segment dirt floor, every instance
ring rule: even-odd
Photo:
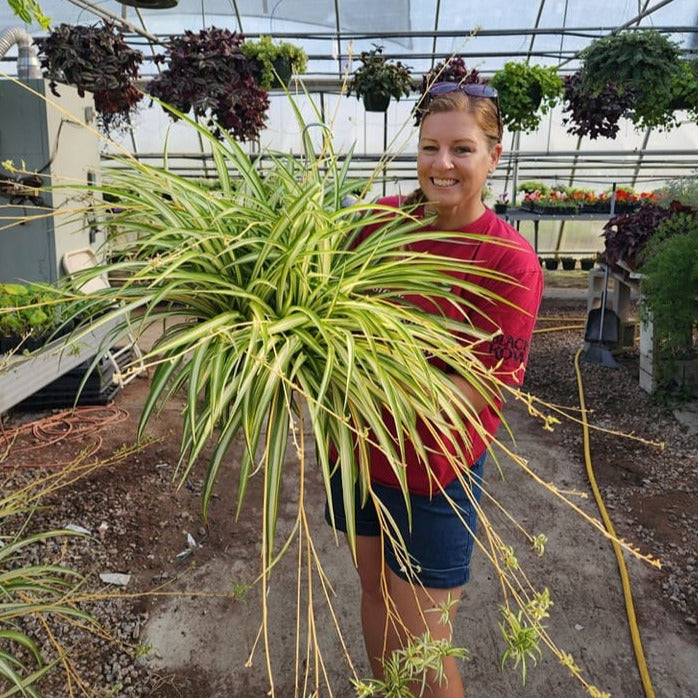
[[[318,478],[308,474],[304,493],[309,527],[324,571],[333,613],[329,611],[317,573],[310,584],[316,616],[315,632],[323,657],[307,653],[307,576],[297,585],[298,545],[295,541],[273,571],[266,596],[255,582],[259,567],[261,476],[252,484],[239,520],[235,521],[235,457],[219,480],[207,527],[202,523],[199,507],[203,469],[178,490],[173,486],[182,403],[169,403],[149,432],[159,439],[119,464],[107,467],[53,497],[51,507],[37,515],[34,526],[78,524],[94,534],[90,539],[73,544],[67,560],[83,569],[91,583],[117,595],[136,594],[133,598],[114,598],[90,606],[122,643],[117,652],[105,641],[72,643],[85,694],[163,698],[254,698],[269,694],[268,659],[276,697],[311,696],[313,687],[296,683],[308,664],[325,677],[319,696],[352,697],[351,670],[334,624],[339,624],[357,676],[368,676],[358,617],[358,582],[345,544],[337,544],[322,518],[324,494]],[[698,434],[678,422],[669,408],[648,397],[637,386],[637,352],[623,354],[619,370],[592,365],[581,367],[591,423],[667,443],[663,449],[599,432],[591,433],[591,453],[599,485],[618,535],[663,561],[661,571],[625,553],[642,643],[655,695],[667,698],[698,696],[698,575]],[[573,655],[587,681],[620,698],[644,696],[633,652],[617,563],[610,543],[597,530],[508,461],[502,460],[502,473],[490,462],[486,489],[532,533],[549,537],[545,555],[539,559],[491,502],[485,508],[537,588],[548,587],[554,603],[546,626],[558,648]],[[475,551],[473,573],[455,624],[456,640],[470,650],[471,658],[463,667],[469,698],[501,696],[570,697],[587,693],[547,649],[522,686],[520,671],[499,669],[503,646],[498,625],[502,591],[484,552]],[[516,438],[516,448],[542,480],[564,489],[585,513],[598,517],[585,470],[580,426],[568,420],[550,433],[518,403],[510,402],[506,412]],[[573,359],[584,333],[578,329],[535,336],[526,389],[556,405],[578,406]],[[118,394],[114,405],[127,412],[127,419],[102,433],[102,456],[132,442],[149,382],[139,377]],[[569,325],[586,311],[583,291],[544,299],[542,328],[558,322]],[[288,461],[277,539],[291,535],[296,520],[299,474],[296,462]],[[108,572],[130,574],[125,588],[101,584],[98,574]],[[263,612],[269,620],[269,658],[258,635]],[[58,698],[69,693],[52,681],[43,695]],[[50,456],[71,455],[77,443],[55,446]],[[29,418],[13,412],[6,420],[6,428]]]

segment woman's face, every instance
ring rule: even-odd
[[[437,209],[438,221],[441,225],[461,226],[473,221],[483,213],[484,207],[481,201],[481,193],[489,173],[494,170],[501,153],[501,143],[492,149],[487,138],[472,114],[466,112],[451,111],[429,114],[422,122],[418,148],[417,171],[420,187],[429,203]]]

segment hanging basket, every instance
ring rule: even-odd
[[[377,93],[367,93],[363,95],[363,101],[365,110],[371,112],[383,112],[387,111],[390,101],[390,95],[388,95]]]

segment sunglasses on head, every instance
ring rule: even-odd
[[[462,92],[470,97],[489,99],[493,101],[497,111],[498,137],[501,142],[503,130],[501,115],[499,104],[498,93],[496,89],[485,84],[473,83],[437,82],[428,89],[427,94],[429,98],[433,98],[442,95],[455,92]]]

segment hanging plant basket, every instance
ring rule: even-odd
[[[679,45],[657,30],[651,29],[634,29],[612,34],[595,40],[580,53],[582,61],[580,95],[583,100],[586,95],[595,98],[602,94],[603,90],[611,86],[621,95],[630,93],[632,100],[628,114],[637,128],[643,130],[649,127],[672,128],[676,123],[671,104],[675,84],[681,72],[680,50]]]
[[[48,37],[36,39],[41,65],[53,94],[59,96],[58,83],[73,85],[82,97],[87,91],[93,94],[100,125],[106,133],[128,127],[131,114],[144,95],[134,84],[139,77],[139,70],[143,57],[141,52],[133,49],[126,43],[124,36],[112,23],[105,22],[101,25],[90,26],[61,24],[51,30]]]
[[[359,57],[361,64],[355,71],[349,84],[347,96],[354,94],[358,98],[362,98],[367,111],[385,112],[392,97],[398,100],[403,96],[409,95],[411,88],[410,69],[399,61],[394,62],[387,59],[383,54],[383,47],[375,44],[371,51],[363,51]]]
[[[274,43],[270,37],[262,35],[258,41],[245,40],[240,47],[243,53],[249,60],[253,76],[259,87],[265,90],[283,88],[287,87],[293,74],[299,75],[307,70],[307,55],[301,47],[288,42]]]
[[[501,113],[504,123],[512,131],[534,132],[540,124],[541,115],[545,114],[557,103],[563,92],[564,87],[562,79],[557,72],[557,68],[552,66],[547,67],[519,62],[507,62],[502,69],[495,73],[489,83],[493,87],[498,90]]]
[[[252,72],[252,61],[242,50],[243,36],[225,29],[213,27],[197,32],[187,31],[180,35],[171,37],[166,46],[166,53],[155,56],[156,63],[164,63],[165,67],[148,85],[148,90],[152,95],[185,114],[192,112],[197,116],[206,119],[208,126],[217,137],[222,138],[221,129],[225,130],[239,141],[251,141],[257,139],[264,128],[269,104],[268,95],[254,79]],[[172,112],[168,112],[172,118],[178,118]]]

